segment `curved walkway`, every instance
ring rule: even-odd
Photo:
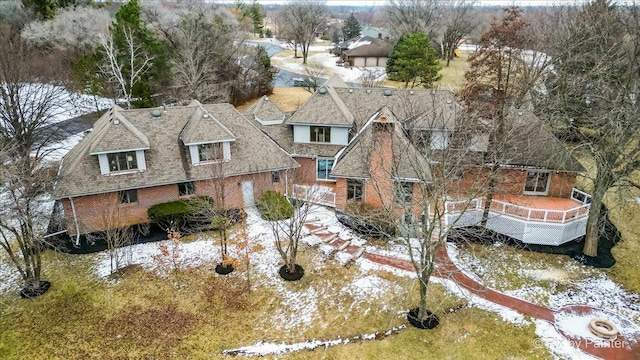
[[[604,346],[602,342],[587,341],[584,339],[573,337],[557,326],[555,322],[555,314],[570,312],[585,314],[599,309],[584,305],[574,305],[555,310],[526,301],[518,298],[512,297],[486,287],[469,277],[456,267],[443,246],[439,251],[437,257],[438,261],[434,275],[438,277],[455,281],[458,285],[476,295],[487,300],[514,310],[525,315],[552,323],[558,332],[585,353],[604,359],[627,360],[635,360],[640,359],[640,339],[624,339],[620,334],[615,341],[609,342]],[[410,261],[366,252],[362,253],[362,248],[350,245],[343,250],[354,256],[360,253],[363,258],[375,263],[403,270],[414,272],[414,267]],[[334,238],[327,242],[336,249],[340,248],[346,241],[327,231],[322,231],[314,234],[322,240],[327,240]],[[306,224],[309,231],[320,230],[319,226],[312,224]]]

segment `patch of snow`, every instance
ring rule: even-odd
[[[539,337],[533,340],[533,346],[538,347],[546,347],[551,352],[555,359],[578,360],[596,360],[599,359],[583,352],[578,348],[579,343],[573,342],[567,339],[557,331],[553,325],[546,321],[538,319],[534,320],[535,328],[535,333]]]
[[[192,242],[178,242],[174,249],[172,241],[166,240],[156,242],[139,244],[132,245],[123,249],[124,253],[131,254],[128,265],[138,265],[147,270],[155,272],[158,276],[165,277],[169,275],[170,267],[173,267],[172,258],[163,256],[162,247],[166,247],[171,253],[175,248],[175,253],[176,265],[179,269],[183,269],[196,267],[219,260],[219,252],[212,240],[204,239],[200,239]],[[94,269],[98,277],[105,279],[111,274],[111,260],[108,251],[104,251],[97,254],[97,262]],[[163,262],[167,263],[171,263],[171,266],[163,266]]]
[[[42,149],[42,152],[46,154],[46,159],[50,161],[60,161],[64,155],[70,151],[74,147],[84,138],[84,131],[70,136],[61,142],[55,143],[48,146]]]
[[[7,292],[14,291],[18,291],[20,287],[20,277],[16,269],[9,262],[9,260],[4,257],[0,257],[0,279],[3,279],[0,282],[0,294]]]
[[[469,303],[481,309],[497,313],[505,321],[518,325],[522,325],[530,323],[524,318],[524,316],[516,311],[484,299],[476,295],[461,287],[452,280],[439,278],[434,276],[431,280],[435,283],[438,283],[442,285],[451,293],[459,297],[467,299]]]
[[[562,331],[569,336],[581,339],[585,339],[591,342],[596,343],[602,346],[610,346],[610,341],[602,339],[593,334],[589,329],[589,322],[595,318],[602,318],[611,321],[618,329],[620,334],[626,339],[640,339],[640,328],[617,314],[603,309],[598,309],[586,314],[581,314],[570,312],[560,312],[555,315],[555,324],[556,328]]]
[[[631,293],[623,289],[605,275],[601,274],[600,276],[592,277],[572,283],[572,287],[566,290],[556,294],[549,294],[549,303],[551,308],[560,308],[568,305],[577,304],[588,304],[591,306],[612,309],[628,318],[640,325],[640,294]]]
[[[341,293],[346,293],[352,296],[355,300],[362,301],[367,301],[372,298],[377,298],[389,293],[396,293],[402,289],[395,284],[378,276],[372,275],[368,275],[363,277],[355,279],[353,282],[341,289]]]

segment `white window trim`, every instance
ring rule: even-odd
[[[213,144],[217,142],[206,143],[202,143],[194,144],[189,145],[189,149],[191,160],[192,165],[202,165],[213,164],[223,162],[227,162],[231,160],[230,141],[224,141],[220,143],[222,143],[223,151],[223,160],[200,161],[199,156],[198,146],[204,144]]]
[[[319,160],[333,160],[335,165],[335,159],[332,157],[319,157],[317,158],[316,159],[316,165],[315,169],[316,175],[316,180],[319,181],[332,182],[336,182],[336,179],[334,178],[319,178],[318,175],[318,164]],[[330,174],[331,170],[331,168],[329,171]],[[333,168],[333,163],[332,166]]]
[[[126,170],[120,171],[111,171],[110,168],[107,155],[112,153],[101,153],[97,155],[99,163],[100,171],[102,175],[119,175],[137,173],[146,170],[146,161],[145,157],[144,150],[135,150],[136,154],[137,169]],[[113,152],[114,153],[128,152],[132,150],[125,151]]]

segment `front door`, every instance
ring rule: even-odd
[[[244,181],[241,183],[242,193],[244,204],[246,206],[252,206],[255,204],[254,197],[253,185],[253,181],[249,180],[250,181]]]

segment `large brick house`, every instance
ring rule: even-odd
[[[466,203],[458,226],[478,225],[488,208],[490,215],[485,227],[528,243],[557,245],[577,238],[585,234],[589,196],[574,189],[576,175],[585,170],[536,116],[525,110],[510,109],[498,137],[494,119],[468,119],[451,91],[351,88],[335,75],[293,113],[285,113],[266,97],[259,99],[241,114],[228,104],[203,105],[195,101],[187,106],[152,109],[124,110],[116,106],[97,121],[93,130],[63,159],[55,195],[63,204],[69,234],[76,235],[105,228],[104,214],[115,207],[122,216],[122,223],[132,224],[146,222],[148,206],[194,194],[212,195],[212,179],[224,179],[226,206],[238,207],[252,204],[256,196],[269,189],[281,191],[289,196],[344,210],[355,204],[394,208],[403,223],[420,223],[431,210],[428,197],[433,174],[442,174],[445,167],[436,155],[450,151],[460,152],[462,165],[447,179],[451,185],[443,205],[451,216],[458,216],[462,209],[456,201],[471,194],[481,194]],[[491,184],[492,174],[497,174],[491,186],[494,190],[488,202],[485,189]]]
[[[361,203],[375,207],[397,203],[399,198],[413,199],[413,203],[424,200],[418,193],[419,189],[429,189],[419,184],[430,182],[431,171],[440,171],[438,161],[430,156],[456,147],[464,150],[464,166],[451,180],[454,190],[447,194],[452,215],[457,211],[455,200],[461,194],[481,194],[468,207],[458,226],[479,224],[486,202],[486,191],[492,170],[497,173],[486,227],[528,243],[557,245],[577,238],[585,234],[589,196],[574,188],[576,176],[585,170],[553,135],[548,127],[529,111],[512,108],[506,115],[501,137],[496,139],[494,119],[471,119],[460,115],[464,112],[450,91],[351,88],[334,76],[292,114],[277,122],[259,122],[258,126],[286,150],[301,166],[298,177],[293,181],[290,195],[344,210],[352,203]],[[420,221],[424,216],[424,204],[412,204],[409,208],[401,206],[407,214],[400,214],[401,221]],[[254,105],[244,113],[250,117],[254,115],[258,105]],[[255,104],[274,106],[266,97]]]
[[[288,172],[299,166],[284,150],[229,104],[203,105],[195,101],[188,105],[164,108],[124,110],[116,105],[95,122],[93,130],[62,159],[55,191],[55,197],[61,200],[67,221],[67,231],[71,236],[102,230],[114,223],[113,214],[117,213],[117,224],[124,225],[148,222],[147,209],[153,205],[195,195],[213,196],[215,181],[224,178],[225,206],[240,207],[254,203],[254,197],[269,188],[285,192]]]

